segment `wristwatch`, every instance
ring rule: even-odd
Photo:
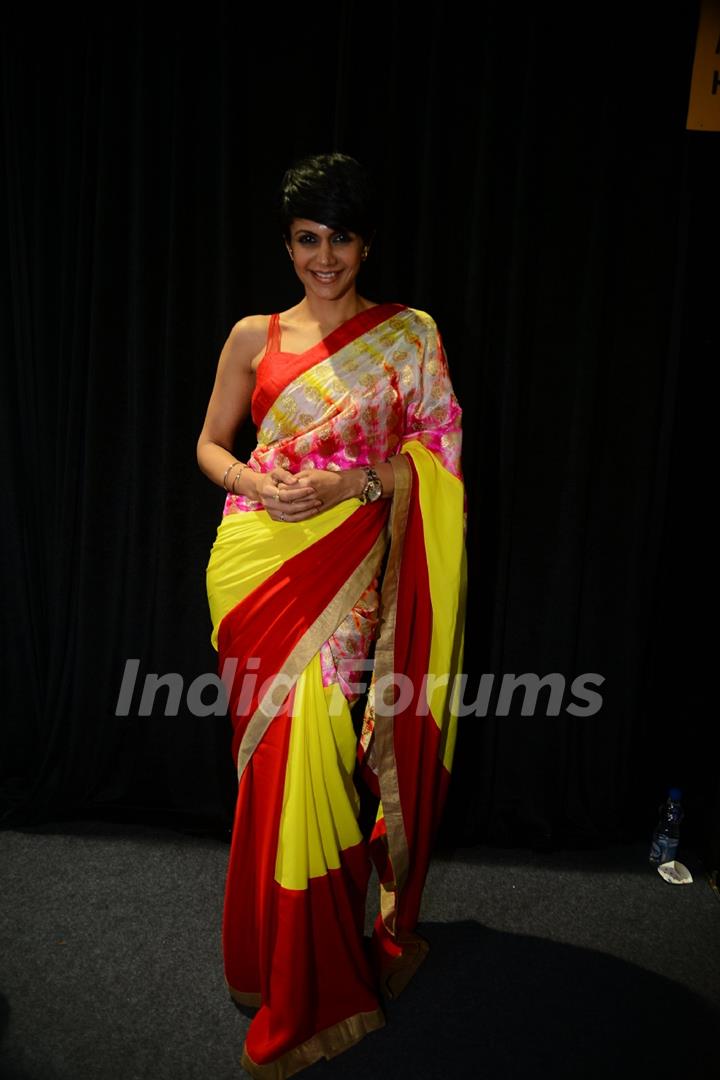
[[[381,497],[383,492],[381,480],[373,468],[369,467],[364,467],[367,475],[365,484],[359,498],[362,504],[376,501]]]

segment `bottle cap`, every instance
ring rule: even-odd
[[[681,800],[682,794],[682,790],[677,787],[670,787],[668,790],[668,797],[673,801],[677,802]]]

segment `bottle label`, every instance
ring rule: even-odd
[[[655,834],[653,837],[650,854],[650,862],[661,864],[674,860],[678,845],[678,840],[663,834]]]

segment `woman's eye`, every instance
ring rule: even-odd
[[[311,235],[306,235],[299,238],[299,242],[303,244],[315,242],[314,241],[315,238]]]
[[[333,237],[334,241],[342,243],[350,242],[352,238],[350,234],[344,233],[338,233]]]

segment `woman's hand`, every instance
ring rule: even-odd
[[[277,465],[267,473],[255,474],[255,484],[257,491],[257,501],[261,502],[271,518],[277,521],[297,522],[316,515],[323,506],[322,496],[316,491],[315,485],[308,482],[301,483],[302,473],[294,474]],[[319,470],[310,470],[314,473],[321,474]]]
[[[294,475],[282,467],[276,466],[268,474],[254,474],[257,491],[257,498],[274,520],[293,522],[304,520],[334,506],[351,497],[359,497],[365,482],[365,470],[357,468],[342,470],[304,469]]]
[[[365,469],[355,468],[340,470],[328,470],[312,468],[305,468],[295,475],[296,487],[302,490],[312,490],[320,502],[320,509],[326,510],[349,498],[359,497],[363,489],[365,480]]]
[[[275,520],[293,522],[300,521],[314,516],[350,498],[359,498],[365,485],[366,473],[364,468],[353,468],[342,470],[307,468],[294,474],[277,465],[267,474],[253,473],[257,494],[257,501],[261,502],[270,516]],[[376,467],[390,475],[383,478],[383,493],[385,497],[391,496],[394,488],[391,465],[384,463]]]

